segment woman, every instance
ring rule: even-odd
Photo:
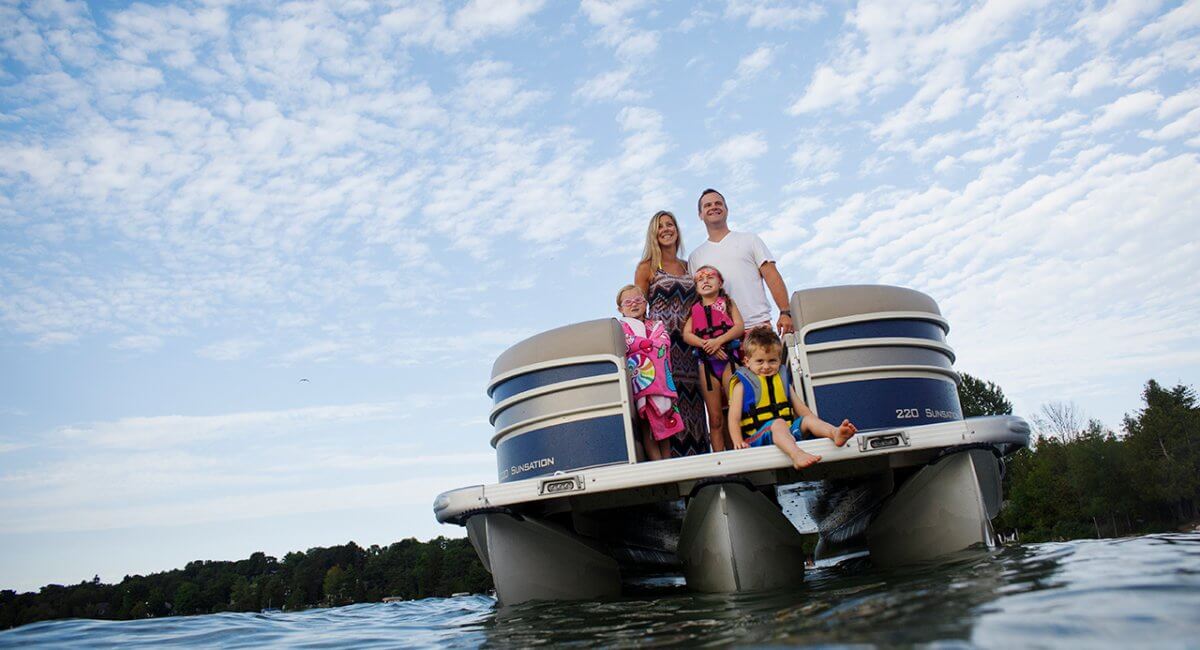
[[[660,210],[651,218],[647,232],[643,257],[635,271],[634,284],[640,287],[648,298],[648,315],[651,319],[663,321],[672,337],[671,356],[672,370],[678,396],[678,407],[682,416],[685,429],[671,439],[672,456],[683,456],[709,452],[709,443],[703,397],[699,384],[698,365],[691,348],[682,342],[682,327],[688,316],[687,306],[695,291],[694,281],[681,257],[683,253],[683,246],[676,219],[672,213]]]

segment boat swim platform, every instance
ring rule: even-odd
[[[688,496],[699,486],[722,480],[742,480],[758,487],[871,475],[887,469],[925,466],[943,456],[971,449],[988,449],[1000,457],[1029,445],[1030,429],[1028,423],[1018,416],[1003,415],[859,432],[840,448],[827,439],[806,440],[799,443],[803,450],[822,457],[820,462],[801,471],[794,470],[788,457],[774,446],[719,452],[662,460],[583,467],[522,480],[460,488],[440,494],[433,504],[438,522],[463,525],[473,514],[506,509],[521,514],[545,515],[568,511],[581,512],[670,500]]]

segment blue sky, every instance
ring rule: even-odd
[[[734,228],[758,231],[774,252],[790,288],[849,283],[896,283],[930,293],[950,320],[959,369],[998,382],[1024,415],[1051,401],[1070,401],[1113,428],[1137,406],[1144,381],[1199,383],[1200,246],[1200,1],[807,2],[735,0],[689,3],[472,0],[467,2],[90,4],[52,1],[0,5],[0,588],[22,588],[174,568],[194,559],[229,559],[334,544],[462,534],[432,520],[432,497],[445,489],[495,480],[484,389],[493,358],[510,343],[545,328],[613,314],[613,292],[631,279],[647,220],[659,208],[678,213],[689,249],[705,237],[693,205],[703,186],[725,191]]]

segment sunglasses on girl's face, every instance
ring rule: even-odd
[[[624,299],[620,303],[622,307],[634,307],[639,306],[646,303],[645,298],[639,296],[634,298]]]
[[[710,279],[720,280],[720,275],[713,271],[702,271],[695,274],[694,279],[697,281],[702,281]]]

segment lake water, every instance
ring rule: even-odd
[[[963,552],[943,564],[884,571],[861,561],[810,571],[803,585],[785,591],[738,595],[695,595],[673,586],[649,587],[644,595],[609,601],[533,604],[503,609],[485,595],[268,614],[225,614],[118,622],[75,620],[40,623],[0,633],[0,647],[412,647],[644,646],[650,645],[940,644],[954,647],[1117,646],[1200,648],[1200,534],[1170,534],[1111,540],[1084,540]]]

